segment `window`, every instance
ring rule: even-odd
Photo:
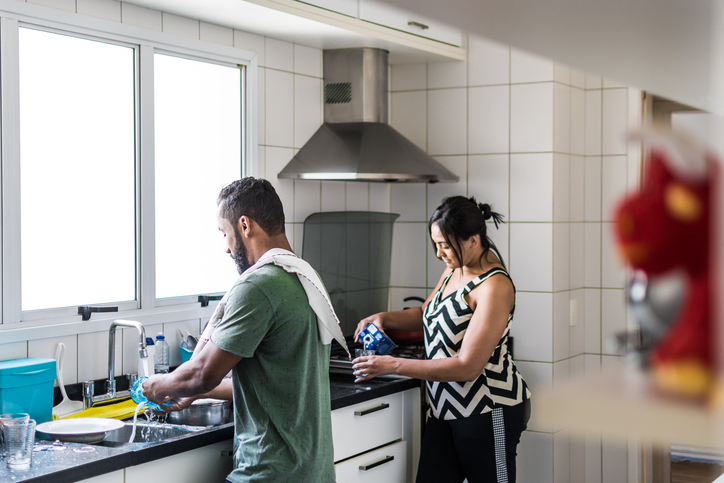
[[[156,236],[156,296],[160,298],[227,291],[237,276],[234,264],[225,252],[225,246],[218,230],[216,211],[216,199],[221,188],[230,182],[241,177],[242,69],[156,53],[154,57],[155,172]]]
[[[136,300],[135,150],[134,48],[25,28],[19,28],[19,85],[20,125],[22,310],[28,310]]]
[[[54,333],[75,334],[81,329],[76,325],[117,318],[133,318],[142,322],[179,321],[208,316],[213,309],[198,303],[195,295],[225,292],[238,277],[216,223],[216,199],[221,187],[242,176],[255,151],[251,126],[244,120],[251,117],[256,64],[247,51],[61,12],[16,2],[0,5],[3,35],[0,44],[0,127],[2,174],[0,181],[2,236],[0,267],[0,324],[18,324],[24,339],[44,337],[47,324],[61,324]],[[117,307],[118,314],[92,314],[91,322],[83,322],[78,306],[97,305]]]

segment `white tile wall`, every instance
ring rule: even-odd
[[[265,55],[265,37],[258,35],[237,30],[234,30],[234,46],[238,48],[257,53],[257,61],[259,66],[266,66]]]
[[[345,189],[346,183],[339,181],[321,181],[321,211],[344,211]],[[342,205],[340,205],[340,200],[342,200]]]
[[[163,13],[162,19],[163,25],[163,32],[194,39],[199,39],[200,35],[200,22],[197,20],[179,16],[167,13]]]
[[[602,166],[601,157],[597,156],[588,156],[583,159],[585,159],[584,172],[585,200],[585,221],[601,221],[601,193],[602,189],[601,182],[601,178]]]
[[[569,321],[570,293],[568,290],[563,292],[558,292],[553,294],[553,361],[563,361],[567,362],[567,359],[570,355],[570,325]],[[561,378],[568,379],[567,374],[560,374],[560,369],[556,372],[558,365],[554,365],[554,380]]]
[[[509,206],[510,189],[509,176],[509,154],[500,154],[498,155],[487,155],[469,156],[468,169],[468,195],[476,197],[477,201],[490,204],[495,211],[503,215],[506,221],[510,219]]]
[[[571,176],[571,156],[564,154],[554,153],[553,158],[553,221],[562,222],[567,222],[571,220],[570,211],[571,213],[571,185],[572,181]]]
[[[626,154],[627,150],[627,142],[626,142],[628,118],[628,91],[625,87],[621,89],[604,89],[602,101],[602,153],[605,155]]]
[[[601,286],[609,288],[624,288],[626,281],[626,271],[621,259],[618,255],[613,236],[613,223],[604,223],[602,226],[601,249],[602,255],[601,274]]]
[[[569,159],[570,163],[570,206],[569,204],[570,211],[569,215],[572,222],[581,222],[585,220],[585,201],[586,197],[585,182],[585,158],[581,156],[571,155]]]
[[[601,199],[602,221],[612,221],[614,216],[615,209],[628,192],[627,181],[628,161],[626,156],[603,156],[602,160],[601,183]]]
[[[554,62],[549,59],[543,58],[533,54],[516,49],[511,49],[510,61],[511,83],[523,83],[553,81],[554,77]]]
[[[428,64],[427,73],[427,88],[431,89],[440,88],[463,87],[467,87],[467,63],[458,61],[450,62],[437,62]]]
[[[569,327],[569,341],[570,355],[573,357],[580,357],[585,351],[585,318],[586,314],[585,309],[585,290],[579,289],[570,291],[570,319],[573,320],[575,325]]]
[[[268,179],[275,188],[281,200],[284,207],[286,221],[290,222],[294,221],[294,181],[286,179],[278,179],[277,175],[293,157],[293,150],[289,148],[283,148],[267,146],[265,149],[265,164],[266,172],[264,176]]]
[[[553,223],[513,223],[510,227],[510,258],[509,267],[517,288],[522,291],[539,291],[548,292],[552,291],[553,251]]]
[[[611,345],[611,339],[617,334],[627,331],[627,322],[625,306],[625,295],[623,290],[619,289],[601,289],[601,325],[602,353],[609,355],[617,355]]]
[[[322,51],[318,49],[295,44],[294,45],[294,73],[320,78],[322,77]]]
[[[427,64],[399,64],[390,66],[390,72],[391,92],[407,90],[424,90],[427,86]]]
[[[108,331],[101,332],[78,334],[78,373],[77,377],[79,382],[87,380],[102,379],[107,379],[108,375],[108,358],[109,338]],[[115,343],[115,354],[114,363],[116,368],[121,368],[123,356],[122,347],[122,338],[117,331]]]
[[[553,83],[540,83],[538,84],[523,84],[511,86],[511,112],[510,116],[511,128],[511,152],[544,152],[553,151]]]
[[[322,124],[323,114],[321,107],[322,103],[322,80],[319,78],[309,77],[302,75],[294,75],[294,146],[299,149],[306,143]]]
[[[369,189],[367,183],[347,182],[345,191],[346,197],[345,205],[347,211],[364,210],[369,210]]]
[[[392,212],[391,207],[391,185],[386,183],[369,183],[369,211],[388,212]]]
[[[266,61],[265,66],[271,69],[276,69],[289,72],[294,72],[294,44],[287,42],[266,37],[265,40],[265,53]]]
[[[506,85],[499,86],[475,87],[469,88],[468,143],[468,153],[500,153],[509,152],[509,96],[510,88]]]
[[[514,283],[519,290],[516,296],[516,309],[510,334],[515,338],[515,355],[516,361],[530,361],[553,362],[553,295],[549,293],[533,293],[520,291],[518,280],[513,276]]]
[[[391,93],[390,125],[420,148],[426,151],[427,145],[427,93],[424,91],[405,91]]]
[[[30,3],[47,6],[55,8],[72,12],[75,12],[75,0],[31,0],[26,3]]]
[[[9,360],[28,357],[28,342],[24,341],[20,342],[16,342],[12,343],[0,344],[0,360]]]
[[[294,196],[294,221],[297,223],[303,223],[306,218],[311,214],[320,211],[321,203],[321,189],[319,181],[295,181]]]
[[[428,143],[428,153],[432,155],[442,155],[465,154],[467,150],[467,125],[467,88],[456,88],[452,89],[428,90],[428,114],[427,121]]]
[[[586,134],[585,127],[586,120],[585,91],[574,87],[570,89],[570,154],[585,155]]]
[[[510,82],[510,48],[504,45],[498,44],[470,34],[468,46],[468,85],[473,86],[507,84]]]
[[[80,14],[103,19],[119,22],[121,21],[121,3],[115,0],[76,0],[76,11]]]
[[[584,223],[584,237],[585,241],[584,252],[584,285],[587,287],[601,287],[601,225],[597,223]]]
[[[533,154],[512,154],[510,158],[510,204],[510,220],[517,222],[521,221],[530,222],[548,222],[553,221],[553,153],[535,153]]]
[[[200,38],[201,40],[231,47],[234,45],[234,38],[233,29],[216,25],[210,24],[206,22],[200,22],[199,30]]]
[[[585,154],[590,156],[601,154],[601,124],[602,102],[602,92],[599,90],[590,90],[585,92]]]
[[[426,223],[404,223],[396,222],[394,226],[392,249],[391,276],[390,285],[400,287],[419,287],[421,282],[426,279],[425,265],[421,261],[425,259],[426,248],[428,241]]]
[[[417,222],[425,222],[429,217],[426,204],[418,202],[424,200],[426,188],[424,184],[412,183],[401,183],[390,186],[390,196],[392,212],[401,214],[397,221],[400,222],[412,221]]]
[[[59,343],[63,343],[65,347],[63,358],[62,372],[63,382],[66,385],[78,382],[77,378],[78,374],[78,337],[74,335],[55,338],[34,340],[28,341],[27,346],[27,357],[34,357],[52,359],[56,359],[56,351]],[[58,385],[57,379],[54,385]]]
[[[601,289],[586,288],[584,292],[585,330],[585,352],[592,354],[601,354]]]
[[[554,110],[553,114],[554,118],[553,137],[553,150],[559,153],[570,153],[571,107],[571,90],[570,86],[556,83],[554,85]]]
[[[569,270],[570,276],[569,281],[569,285],[572,290],[585,287],[585,224],[581,223],[570,223],[569,261],[570,265]]]
[[[468,169],[468,160],[467,156],[439,156],[434,158],[442,165],[459,177],[459,181],[454,183],[450,182],[431,184],[427,185],[427,206],[424,214],[422,220],[427,221],[435,210],[441,203],[444,198],[453,196],[464,195],[469,191],[467,187],[468,181],[467,177]]]
[[[568,430],[562,430],[554,433],[554,440],[553,444],[554,448],[553,453],[554,466],[553,473],[553,479],[554,483],[570,483],[571,450],[570,437]]]
[[[121,2],[121,13],[122,23],[132,25],[151,30],[162,31],[162,13],[157,11],[130,4]],[[59,8],[55,5],[52,5],[56,8]],[[73,0],[68,0],[72,3]]]
[[[570,224],[566,223],[553,223],[553,291],[570,290]]]
[[[522,436],[520,444],[518,448],[517,469],[517,481],[521,483],[553,483],[553,434],[541,433],[530,431],[525,431]]]
[[[294,75],[290,72],[285,72],[267,68],[266,73],[265,99],[266,103],[265,123],[266,129],[266,145],[292,147],[294,136]],[[269,52],[266,59],[271,60]],[[269,51],[269,41],[266,47]]]

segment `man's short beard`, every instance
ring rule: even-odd
[[[248,260],[248,254],[246,248],[241,239],[241,235],[236,227],[234,227],[235,237],[235,243],[234,250],[231,256],[235,262],[239,275],[246,271],[251,265]]]

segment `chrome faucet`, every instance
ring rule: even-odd
[[[130,390],[122,391],[116,391],[115,370],[114,371],[115,362],[115,343],[116,329],[118,326],[127,327],[133,327],[137,329],[140,335],[139,348],[139,356],[142,358],[147,358],[148,354],[146,343],[145,329],[141,323],[136,321],[117,319],[110,324],[109,334],[108,369],[108,378],[106,382],[106,393],[94,397],[94,381],[84,381],[83,386],[83,400],[85,409],[89,409],[96,403],[130,396]],[[129,380],[129,389],[135,380],[137,374],[131,374]]]

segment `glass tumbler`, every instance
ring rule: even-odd
[[[7,453],[6,462],[9,469],[26,469],[30,467],[32,460],[33,447],[35,438],[35,434],[36,420],[29,419],[28,421],[22,421],[4,422],[3,430]]]
[[[29,414],[25,413],[7,413],[5,414],[0,414],[0,459],[6,458],[7,454],[7,448],[5,435],[4,428],[6,424],[11,424],[16,422],[27,423],[30,419]]]

